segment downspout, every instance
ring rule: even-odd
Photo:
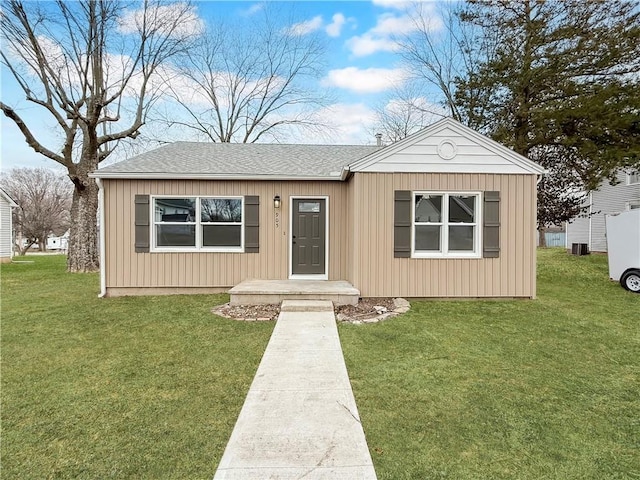
[[[588,244],[588,248],[590,252],[592,249],[592,219],[593,209],[592,202],[593,204],[592,196],[592,192],[590,192],[589,195],[589,213]]]
[[[106,255],[106,249],[105,240],[106,236],[105,232],[106,228],[105,219],[104,196],[104,187],[101,178],[96,178],[96,183],[99,189],[98,195],[99,225],[99,231],[100,279],[100,291],[99,298],[102,298],[106,296],[106,265],[105,261]]]

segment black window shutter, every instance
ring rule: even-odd
[[[483,217],[484,221],[483,230],[483,258],[498,258],[500,255],[500,191],[486,191],[484,194],[484,213]]]
[[[149,252],[150,248],[150,234],[149,195],[137,195],[135,197],[135,252],[140,253]]]
[[[394,192],[394,258],[409,258],[411,254],[411,191],[402,191],[398,190]]]
[[[259,196],[245,196],[244,199],[245,204],[244,209],[244,213],[245,217],[244,221],[245,237],[245,246],[244,251],[247,253],[259,253]]]

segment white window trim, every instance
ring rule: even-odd
[[[638,171],[633,173],[627,173],[627,185],[633,185],[640,184],[640,171]],[[635,174],[636,178],[636,181],[632,181],[632,179]]]
[[[195,195],[185,194],[183,195],[152,195],[150,209],[151,243],[150,253],[155,253],[178,252],[202,252],[233,253],[244,252],[245,236],[245,205],[244,196],[232,195]],[[159,198],[196,198],[196,203],[195,222],[162,222],[162,224],[169,225],[195,225],[196,229],[195,233],[196,241],[196,246],[157,247],[156,240],[157,231],[156,226],[160,223],[155,221],[155,201]],[[241,244],[239,247],[214,247],[202,245],[202,225],[208,225],[224,224],[229,225],[239,225],[235,222],[231,223],[227,222],[201,222],[201,204],[200,199],[204,198],[227,199],[240,199],[242,206],[242,221],[240,222]]]
[[[634,200],[636,201],[632,201],[626,202],[625,209],[626,211],[640,208],[640,200]]]
[[[461,258],[482,258],[481,231],[483,225],[482,220],[482,192],[478,191],[430,191],[412,191],[411,202],[411,254],[412,258],[446,258],[450,259]],[[474,245],[475,249],[473,252],[455,251],[448,252],[448,197],[458,195],[474,195],[476,199],[475,212],[475,223],[461,224],[459,225],[474,225]],[[443,202],[442,221],[429,224],[441,226],[441,235],[440,239],[441,251],[435,252],[415,251],[415,229],[416,225],[415,216],[415,199],[416,195],[443,195]]]

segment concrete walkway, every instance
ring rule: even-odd
[[[376,476],[356,407],[341,348],[331,301],[288,300],[283,302],[278,320],[217,471],[213,480],[323,479],[375,480]]]

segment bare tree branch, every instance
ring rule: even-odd
[[[16,110],[4,100],[0,105],[4,115],[17,125],[31,148],[66,167],[69,177],[75,186],[73,204],[71,208],[72,222],[68,266],[71,271],[87,271],[97,268],[96,225],[97,185],[87,176],[113,152],[122,140],[137,138],[162,83],[156,72],[171,58],[189,49],[191,40],[201,32],[201,23],[189,1],[170,3],[160,0],[146,0],[128,6],[117,0],[93,0],[44,2],[11,0],[4,3],[0,16],[0,30],[3,47],[0,58],[25,94],[25,98],[54,120],[62,139],[60,148],[51,148],[43,145]]]
[[[328,96],[309,87],[310,82],[318,78],[323,59],[324,46],[319,37],[312,35],[292,35],[281,25],[273,21],[268,9],[264,9],[262,20],[238,28],[219,25],[200,39],[197,45],[188,51],[176,75],[167,76],[167,91],[181,107],[183,118],[163,118],[164,124],[187,126],[214,142],[254,142],[267,135],[277,138],[285,126],[316,127],[320,124],[314,119],[314,113],[328,102]]]

